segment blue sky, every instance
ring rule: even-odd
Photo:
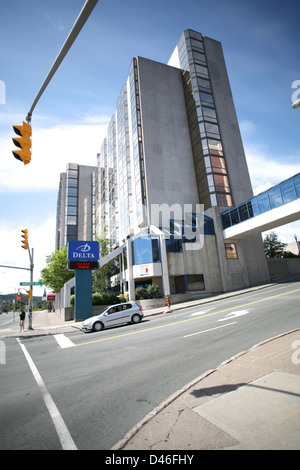
[[[33,138],[33,154],[31,163],[25,166],[12,156],[12,125],[21,123],[25,118],[37,93],[84,4],[84,0],[1,0],[0,5],[0,79],[5,85],[5,92],[0,93],[0,153],[1,157],[0,180],[0,264],[28,267],[28,253],[21,249],[20,230],[28,227],[31,246],[35,248],[35,281],[45,264],[45,257],[54,251],[55,219],[59,174],[65,171],[67,162],[94,165],[110,118],[114,112],[122,84],[126,81],[132,56],[141,56],[164,63],[168,61],[183,30],[190,28],[222,42],[228,72],[254,190],[257,193],[300,171],[300,109],[292,110],[292,85],[297,79],[300,98],[300,35],[299,30],[300,6],[298,1],[234,0],[129,0],[100,0],[36,107],[32,119]],[[14,292],[20,281],[28,280],[29,273],[0,267],[0,292]],[[276,229],[280,237],[288,242],[293,242],[295,233],[300,237],[300,222]]]

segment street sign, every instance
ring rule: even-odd
[[[37,281],[39,282],[20,282],[20,286],[41,286],[43,285],[42,281]]]

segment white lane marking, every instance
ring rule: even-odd
[[[235,324],[236,323],[238,322],[231,322],[233,323],[228,323],[228,324],[217,327],[212,328],[210,329],[204,330],[194,333],[184,336],[183,337],[185,338],[196,335],[211,331],[218,329]]]
[[[217,307],[212,307],[214,308],[210,308],[203,310],[202,310],[198,312],[193,313],[190,315],[191,317],[194,316],[198,316],[203,315],[209,312],[210,311],[215,309]]]
[[[23,352],[38,386],[39,386],[45,404],[48,410],[53,422],[63,449],[64,450],[78,450],[60,414],[58,409],[55,404],[51,396],[47,390],[42,378],[39,372],[26,348],[21,342],[19,338],[16,338]]]
[[[72,341],[63,334],[55,334],[54,337],[58,344],[61,349],[70,348],[70,347],[74,347],[75,345]]]
[[[224,321],[231,319],[248,314],[250,310],[242,310],[240,311],[232,312],[228,314],[223,318],[218,320],[219,322]]]

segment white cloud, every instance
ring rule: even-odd
[[[96,157],[106,133],[109,120],[108,116],[92,116],[77,124],[61,124],[50,127],[39,127],[35,128],[34,121],[32,125],[32,158],[30,164],[26,165],[14,158],[11,152],[13,148],[13,144],[11,140],[12,135],[1,136],[0,143],[1,154],[7,156],[3,160],[0,176],[0,192],[15,191],[31,191],[43,189],[53,189],[58,188],[59,176],[60,172],[65,172],[67,163],[75,163],[94,166],[96,163]]]

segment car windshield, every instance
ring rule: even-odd
[[[106,312],[107,310],[107,308],[104,309],[97,314],[97,316],[98,316]]]

